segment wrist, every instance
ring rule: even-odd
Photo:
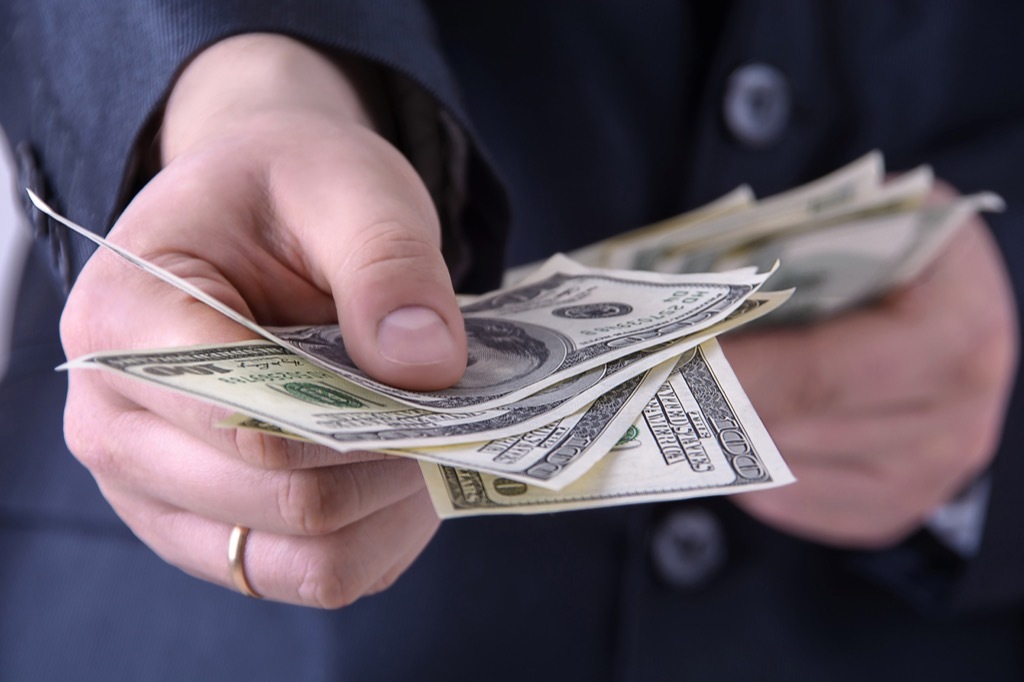
[[[353,63],[337,63],[311,47],[285,36],[273,34],[246,34],[225,39],[200,52],[184,70],[173,87],[164,113],[160,144],[161,163],[165,164],[196,146],[239,129],[246,121],[279,117],[318,117],[336,124],[353,124],[375,129],[365,93],[364,69]]]

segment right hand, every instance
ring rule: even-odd
[[[347,351],[362,370],[384,382],[411,389],[437,389],[457,382],[466,365],[466,344],[462,320],[440,250],[440,226],[428,193],[404,157],[373,131],[371,118],[351,80],[321,54],[282,36],[252,35],[228,39],[204,51],[184,70],[170,97],[162,127],[162,169],[136,197],[109,234],[113,241],[182,277],[263,325],[340,323]],[[230,587],[225,551],[234,524],[251,527],[244,565],[252,588],[270,599],[322,607],[340,607],[391,584],[420,552],[439,525],[415,461],[365,453],[341,454],[320,446],[216,427],[227,411],[107,373],[72,371],[65,416],[65,434],[71,450],[92,473],[106,498],[138,537],[169,562],[198,577]],[[249,332],[173,288],[101,251],[84,268],[69,298],[61,324],[62,343],[69,358],[96,351],[223,343],[253,338]]]

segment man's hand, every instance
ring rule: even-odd
[[[747,392],[798,481],[784,488],[734,497],[736,503],[757,518],[784,531],[825,544],[851,548],[884,548],[914,532],[937,507],[950,500],[989,464],[995,452],[1016,367],[1018,348],[1015,306],[1002,259],[982,219],[974,218],[960,230],[939,259],[914,284],[874,305],[816,326],[739,335],[723,340],[723,348]]]
[[[282,36],[254,35],[231,38],[204,51],[185,69],[170,97],[162,128],[163,169],[133,201],[110,234],[111,239],[184,278],[264,325],[339,322],[349,354],[364,371],[387,383],[414,389],[437,389],[458,381],[466,365],[464,328],[440,249],[440,228],[430,197],[413,169],[395,149],[372,130],[371,115],[352,80],[315,51]],[[64,427],[71,450],[90,469],[107,499],[136,534],[167,561],[210,581],[231,585],[225,554],[232,525],[251,526],[245,566],[253,588],[271,599],[334,608],[389,585],[421,551],[438,525],[416,462],[368,454],[342,455],[322,447],[215,427],[226,412],[107,374],[72,371]],[[61,324],[62,339],[69,358],[93,351],[219,343],[248,339],[253,335],[169,286],[101,251],[86,265],[70,297]]]

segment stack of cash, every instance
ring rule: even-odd
[[[998,204],[992,195],[971,196],[940,207],[926,201],[932,175],[925,168],[883,185],[880,156],[872,155],[815,183],[757,203],[744,188],[698,211],[508,274],[504,288],[463,303],[470,363],[461,382],[446,390],[414,393],[379,383],[362,373],[346,355],[337,325],[264,329],[188,283],[60,217],[33,195],[32,199],[43,212],[230,317],[266,340],[202,347],[96,354],[71,360],[66,367],[114,371],[227,408],[236,414],[221,426],[256,429],[325,445],[339,451],[371,450],[418,458],[438,513],[443,517],[496,513],[547,512],[756,490],[786,484],[794,480],[718,347],[714,337],[778,309],[793,292],[762,292],[764,281],[802,284],[795,297],[801,308],[789,318],[826,315],[903,283],[926,264],[966,213]],[[865,244],[884,235],[889,247],[879,246],[869,274],[862,271]],[[776,274],[776,258],[790,259]]]
[[[886,180],[883,157],[877,150],[821,179],[757,202],[749,188],[744,186],[700,209],[567,253],[575,261],[589,266],[670,273],[719,271],[749,266],[765,269],[777,262],[781,265],[770,283],[776,288],[796,290],[791,300],[769,319],[773,323],[817,320],[870,300],[910,282],[926,268],[966,218],[979,211],[1002,211],[1003,200],[989,191],[945,201],[933,195],[933,171],[926,165]],[[505,284],[515,283],[537,266],[529,265],[506,272]]]

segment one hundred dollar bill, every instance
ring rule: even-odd
[[[558,491],[545,490],[519,481],[461,468],[422,462],[421,467],[436,509],[442,518],[487,514],[542,513],[752,491],[785,485],[795,480],[746,397],[714,339],[685,354],[630,429],[621,438],[618,446],[574,483]],[[571,432],[559,435],[561,440],[573,438]]]
[[[759,274],[749,270],[701,275],[660,275],[584,268],[564,257],[554,256],[528,283],[480,297],[462,307],[468,340],[469,365],[462,379],[451,388],[430,392],[409,391],[377,382],[362,372],[345,352],[338,324],[285,328],[265,328],[172,273],[133,254],[57,214],[33,193],[29,193],[35,205],[55,220],[218,311],[257,334],[370,391],[414,407],[439,412],[481,411],[509,405],[526,397],[634,353],[698,333],[728,318],[772,273]]]
[[[873,153],[818,181],[760,201],[744,210],[656,232],[656,239],[629,239],[629,232],[617,241],[618,253],[606,261],[618,266],[644,268],[662,272],[728,271],[747,266],[757,268],[780,264],[770,283],[774,287],[796,289],[793,299],[767,323],[806,322],[822,319],[871,301],[914,280],[937,256],[966,219],[977,212],[1003,210],[1002,199],[988,191],[943,202],[932,195],[935,177],[930,167],[921,166],[882,183],[883,165],[880,154]]]
[[[749,269],[705,275],[668,275],[587,268],[557,254],[526,282],[515,287],[484,295],[461,307],[467,333],[469,362],[464,378],[450,388],[434,391],[407,391],[375,381],[362,373],[345,353],[337,325],[271,330],[283,345],[355,383],[406,404],[432,411],[449,412],[490,409],[509,405],[550,386],[630,354],[699,333],[724,320],[758,289],[772,272],[757,273]]]
[[[629,393],[617,388],[696,345],[771,312],[787,299],[790,292],[758,292],[728,319],[699,334],[623,357],[554,385],[506,407],[460,413],[439,413],[413,408],[353,383],[273,343],[258,341],[168,350],[99,353],[72,360],[65,367],[112,371],[159,386],[250,416],[293,434],[340,451],[406,449],[409,456],[533,480],[538,485],[557,488],[576,477],[601,456],[607,440],[595,441],[568,466],[557,469],[533,467],[528,457],[513,462],[510,457],[490,457],[487,451],[478,451],[475,445],[484,441],[515,437],[569,417],[609,394],[626,398],[616,409],[635,416],[643,407],[642,386],[632,386]],[[608,411],[608,418],[620,418]]]
[[[457,445],[397,449],[381,448],[380,452],[446,466],[460,464],[460,468],[471,466],[473,471],[487,471],[504,479],[557,490],[575,481],[612,449],[646,402],[667,379],[676,362],[674,358],[611,389],[577,412],[543,426],[500,439]],[[309,442],[317,440],[253,416],[237,413],[221,421],[218,425],[224,428],[240,428],[259,431],[270,435]]]

